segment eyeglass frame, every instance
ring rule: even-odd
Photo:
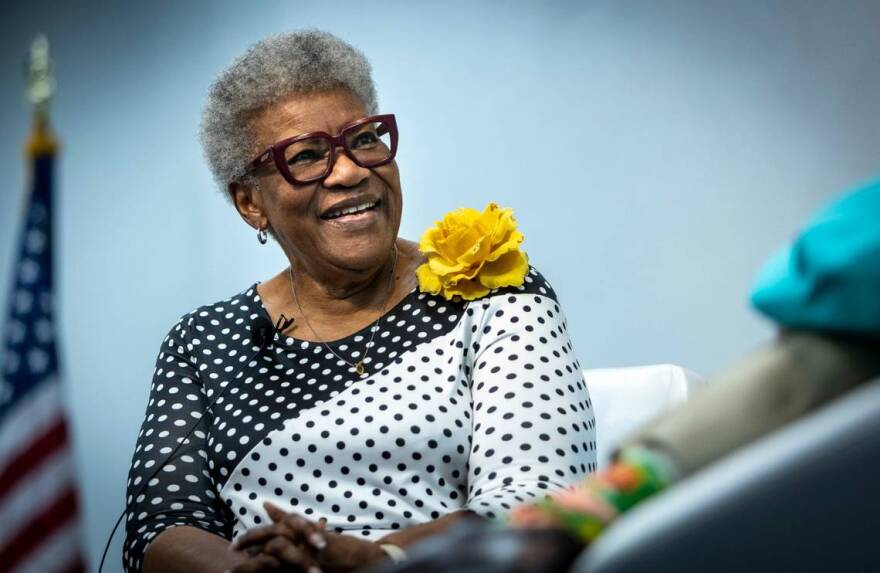
[[[368,116],[344,125],[335,136],[322,131],[309,132],[276,142],[267,148],[247,165],[245,175],[249,175],[272,161],[278,171],[286,181],[292,185],[302,185],[322,180],[332,173],[336,160],[336,148],[341,147],[345,155],[358,166],[364,168],[373,168],[385,165],[393,161],[396,156],[398,140],[398,130],[394,113]],[[318,176],[304,180],[296,179],[291,172],[285,158],[284,153],[287,147],[297,142],[316,137],[322,137],[330,142],[328,163],[325,172]],[[377,163],[366,165],[357,159],[345,140],[345,134],[352,129],[371,122],[379,122],[388,126],[391,141],[389,157]]]

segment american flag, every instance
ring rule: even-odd
[[[43,145],[32,146],[32,191],[28,199],[13,281],[0,361],[0,572],[60,573],[85,571],[82,554],[75,474],[59,379],[59,365],[53,316],[52,221],[51,191],[54,147],[43,139]]]

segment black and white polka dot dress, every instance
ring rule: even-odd
[[[539,273],[531,268],[523,287],[498,290],[477,302],[451,301],[413,291],[372,326],[329,345],[336,353],[353,363],[359,360],[373,328],[378,328],[361,377],[322,344],[276,335],[273,345],[262,351],[250,338],[251,321],[267,314],[255,286],[227,300],[200,308],[180,319],[163,342],[158,358],[145,418],[136,445],[128,483],[127,536],[123,547],[126,571],[139,571],[147,544],[163,530],[176,525],[190,525],[230,538],[268,521],[261,504],[266,500],[314,520],[326,517],[328,529],[372,539],[465,507],[488,517],[503,515],[512,507],[579,480],[596,468],[595,425],[591,404],[555,293]],[[142,493],[144,483],[197,422],[197,429]]]

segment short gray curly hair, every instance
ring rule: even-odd
[[[377,113],[377,97],[369,63],[361,52],[330,33],[314,29],[273,35],[253,45],[216,78],[210,88],[202,115],[200,138],[205,156],[217,183],[225,193],[231,181],[246,181],[245,172],[246,165],[258,151],[248,123],[255,114],[280,98],[293,93],[306,93],[342,87],[350,90],[362,102],[368,114]]]

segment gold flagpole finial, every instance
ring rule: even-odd
[[[28,154],[32,156],[54,152],[57,147],[57,143],[51,133],[49,126],[49,104],[55,92],[56,83],[53,73],[53,64],[49,51],[49,42],[46,36],[41,34],[36,37],[31,46],[28,63],[28,77],[27,94],[34,110],[34,124],[32,133],[27,144]]]

